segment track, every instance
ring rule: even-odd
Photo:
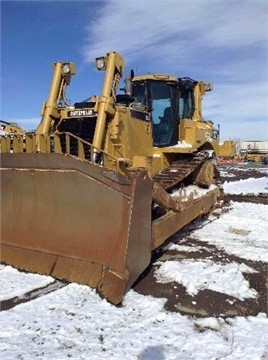
[[[173,162],[169,168],[162,172],[154,176],[154,182],[158,183],[162,187],[166,190],[170,189],[182,182],[199,167],[203,164],[206,159],[206,157],[203,153],[199,153],[195,155],[180,155],[178,160]]]

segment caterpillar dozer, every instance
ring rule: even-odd
[[[40,123],[34,132],[1,136],[1,261],[27,271],[50,275],[56,278],[88,285],[97,289],[100,294],[113,304],[119,304],[127,291],[150,263],[152,252],[163,244],[169,237],[201,215],[208,213],[214,209],[221,195],[220,182],[213,155],[218,146],[218,133],[211,121],[205,121],[202,116],[202,99],[206,92],[212,90],[212,83],[160,74],[136,76],[133,71],[127,76],[120,94],[119,82],[123,80],[124,60],[116,51],[96,59],[96,68],[105,72],[102,93],[71,105],[66,98],[66,89],[76,71],[74,62],[55,62],[48,100],[43,104]]]

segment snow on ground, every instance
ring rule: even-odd
[[[25,359],[30,360],[38,358],[43,359],[102,359],[145,359],[149,360],[166,359],[231,359],[260,359],[268,350],[266,342],[267,319],[265,314],[247,318],[237,317],[233,319],[212,318],[198,319],[165,311],[163,307],[165,300],[139,295],[132,290],[126,295],[122,308],[117,308],[102,300],[96,295],[95,291],[85,286],[71,284],[66,287],[26,304],[22,304],[6,312],[0,314],[1,325],[0,332],[1,340],[0,349],[3,359]]]
[[[268,210],[267,205],[260,204],[240,203],[233,202],[231,211],[223,214],[218,220],[209,223],[201,229],[192,232],[190,237],[213,245],[220,249],[224,249],[227,253],[235,255],[242,258],[254,261],[260,261],[267,262],[268,260],[267,252],[268,232]]]
[[[242,300],[246,298],[255,298],[258,294],[254,289],[250,289],[248,281],[244,278],[243,273],[253,273],[257,271],[243,264],[232,263],[228,264],[214,263],[212,260],[206,261],[182,260],[180,261],[166,261],[155,271],[155,275],[158,280],[158,282],[167,283],[175,281],[183,285],[189,295],[196,295],[200,290],[207,289],[227,294]]]
[[[166,300],[141,295],[131,290],[127,293],[121,307],[115,307],[99,297],[93,289],[75,284],[70,284],[65,287],[0,313],[0,358],[7,360],[19,359],[24,360],[40,359],[45,360],[86,359],[100,359],[185,360],[263,360],[268,358],[268,320],[266,314],[260,313],[256,316],[227,318],[217,317],[197,318],[176,313],[168,312],[163,308]],[[229,253],[245,259],[267,261],[267,236],[268,232],[267,205],[244,203],[233,203],[232,208],[217,219],[207,223],[201,228],[192,232],[190,236],[203,242],[203,248],[200,244],[194,249],[201,251],[209,244],[213,244]],[[182,283],[191,295],[205,288],[231,295],[240,299],[253,298],[259,295],[250,286],[243,274],[256,271],[251,267],[234,262],[228,263],[215,262],[211,259],[200,261],[181,259],[165,262],[159,267],[156,262],[155,267],[161,281],[177,281]],[[24,274],[3,265],[0,269],[0,283],[2,299],[11,298],[15,295],[21,295],[23,288],[27,291],[31,288],[51,283],[51,277],[32,278],[33,274]],[[188,250],[193,248],[176,244],[174,248]]]
[[[260,193],[267,193],[268,189],[268,178],[266,177],[256,179],[252,178],[241,180],[234,182],[224,182],[223,187],[225,193],[228,194],[252,194],[257,195]]]
[[[231,178],[236,177],[236,175],[228,172],[227,170],[223,170],[221,167],[220,172],[220,174],[221,176]]]
[[[268,175],[268,168],[266,165],[262,165],[255,163],[255,164],[243,162],[242,163],[232,166],[228,165],[227,167],[223,166],[221,166],[219,167],[221,174],[225,174],[224,175],[231,173],[230,172],[239,170],[241,172],[257,171]]]
[[[0,302],[7,299],[11,299],[16,296],[20,296],[34,289],[38,288],[43,287],[54,281],[55,280],[51,277],[35,274],[28,274],[20,272],[10,266],[6,266],[0,265]]]

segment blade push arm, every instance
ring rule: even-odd
[[[70,84],[71,76],[75,74],[75,67],[74,63],[68,63],[58,62],[54,64],[54,72],[51,86],[48,99],[43,105],[41,113],[42,119],[36,131],[36,135],[42,135],[49,134],[55,120],[55,119],[59,119],[60,115],[58,110],[59,103],[61,99],[68,106],[65,96],[65,91],[66,87]]]
[[[99,99],[99,104],[97,121],[93,141],[93,149],[95,146],[95,154],[99,151],[96,149],[102,149],[103,142],[105,133],[107,114],[113,115],[115,111],[113,106],[116,100],[116,91],[124,70],[124,60],[117,52],[111,52],[102,57],[96,59],[96,65],[98,70],[105,70],[105,75],[102,93],[101,97]]]

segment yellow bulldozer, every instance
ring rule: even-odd
[[[212,89],[211,83],[161,74],[135,76],[133,70],[126,78],[120,94],[119,83],[123,80],[124,60],[116,51],[96,59],[96,68],[105,71],[102,94],[71,105],[66,99],[66,89],[75,73],[75,63],[65,62],[55,63],[48,100],[43,104],[40,123],[35,132],[1,136],[1,261],[21,269],[50,275],[56,278],[91,286],[112,303],[119,304],[127,291],[150,263],[152,251],[162,245],[169,237],[201,215],[213,211],[221,195],[220,181],[213,154],[219,145],[219,135],[212,122],[203,120],[201,107],[203,95]]]

